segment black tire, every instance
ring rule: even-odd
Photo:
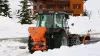
[[[80,38],[76,35],[74,34],[70,36],[68,41],[69,45],[70,46],[77,45],[81,44]]]
[[[32,46],[34,45],[30,44],[34,41],[31,40],[31,36],[29,36],[28,43],[28,49],[31,54],[34,53],[34,50],[32,50]]]

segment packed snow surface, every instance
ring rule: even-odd
[[[95,44],[83,45],[84,44],[80,45],[79,45],[71,47],[63,46],[59,49],[49,50],[46,52],[36,51],[35,53],[28,55],[31,56],[100,56],[100,52],[99,54],[100,50],[100,42],[99,42]]]
[[[23,54],[27,53],[28,53],[27,48],[26,49],[21,49],[18,47],[22,46],[26,46],[27,47],[27,44],[26,43],[22,43],[15,41],[11,41],[7,40],[5,41],[0,41],[0,56],[23,56]],[[28,55],[29,54],[27,54],[27,55]]]
[[[28,51],[27,44],[25,43],[21,43],[17,41],[13,41],[8,40],[4,41],[1,41],[0,44],[0,56],[100,56],[99,50],[100,52],[100,42],[98,42],[94,44],[82,45],[84,44],[73,46],[74,47],[61,46],[61,48],[59,49],[55,49],[42,52],[41,51],[37,51],[32,54],[31,55]],[[20,49],[19,47],[21,46],[25,46],[27,48],[24,49]]]

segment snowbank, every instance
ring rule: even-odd
[[[70,17],[70,20],[69,18],[68,22],[70,29],[69,29],[71,33],[75,34],[73,33],[80,34],[86,34],[84,33],[92,27],[88,27],[89,23],[90,25],[88,17]],[[74,26],[70,25],[73,23],[74,23]]]
[[[99,42],[95,44],[83,45],[75,46],[71,47],[63,46],[59,49],[49,50],[46,52],[36,51],[35,53],[28,55],[31,56],[100,56],[100,52],[99,54],[100,48],[100,42]]]
[[[13,21],[13,19],[6,17],[0,16],[0,38],[8,38],[21,37],[28,37],[28,27],[31,26],[36,26],[34,24],[32,25],[22,25]]]
[[[70,19],[68,21],[70,27],[70,31],[73,33],[77,33],[82,34],[83,33],[87,33],[87,31],[91,29],[92,31],[93,33],[93,31],[100,32],[100,25],[99,27],[100,23],[100,19],[99,18],[91,19],[87,18],[89,17],[70,17]],[[74,23],[74,26],[71,26],[72,23]]]

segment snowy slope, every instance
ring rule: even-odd
[[[14,20],[13,19],[1,16],[0,17],[0,38],[9,38],[22,37],[28,37],[28,27],[32,25],[22,25],[19,23],[14,22]],[[31,26],[36,26],[34,24]]]
[[[5,37],[3,36],[9,37],[10,35],[10,38],[12,34],[12,37],[16,35],[16,36],[19,35],[14,33],[17,33],[18,29],[17,31],[18,27],[22,26],[20,24],[16,24],[12,19],[5,17],[0,16],[0,37]]]

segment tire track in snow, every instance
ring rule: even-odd
[[[27,51],[24,52],[17,55],[15,56],[28,56],[30,53]]]

